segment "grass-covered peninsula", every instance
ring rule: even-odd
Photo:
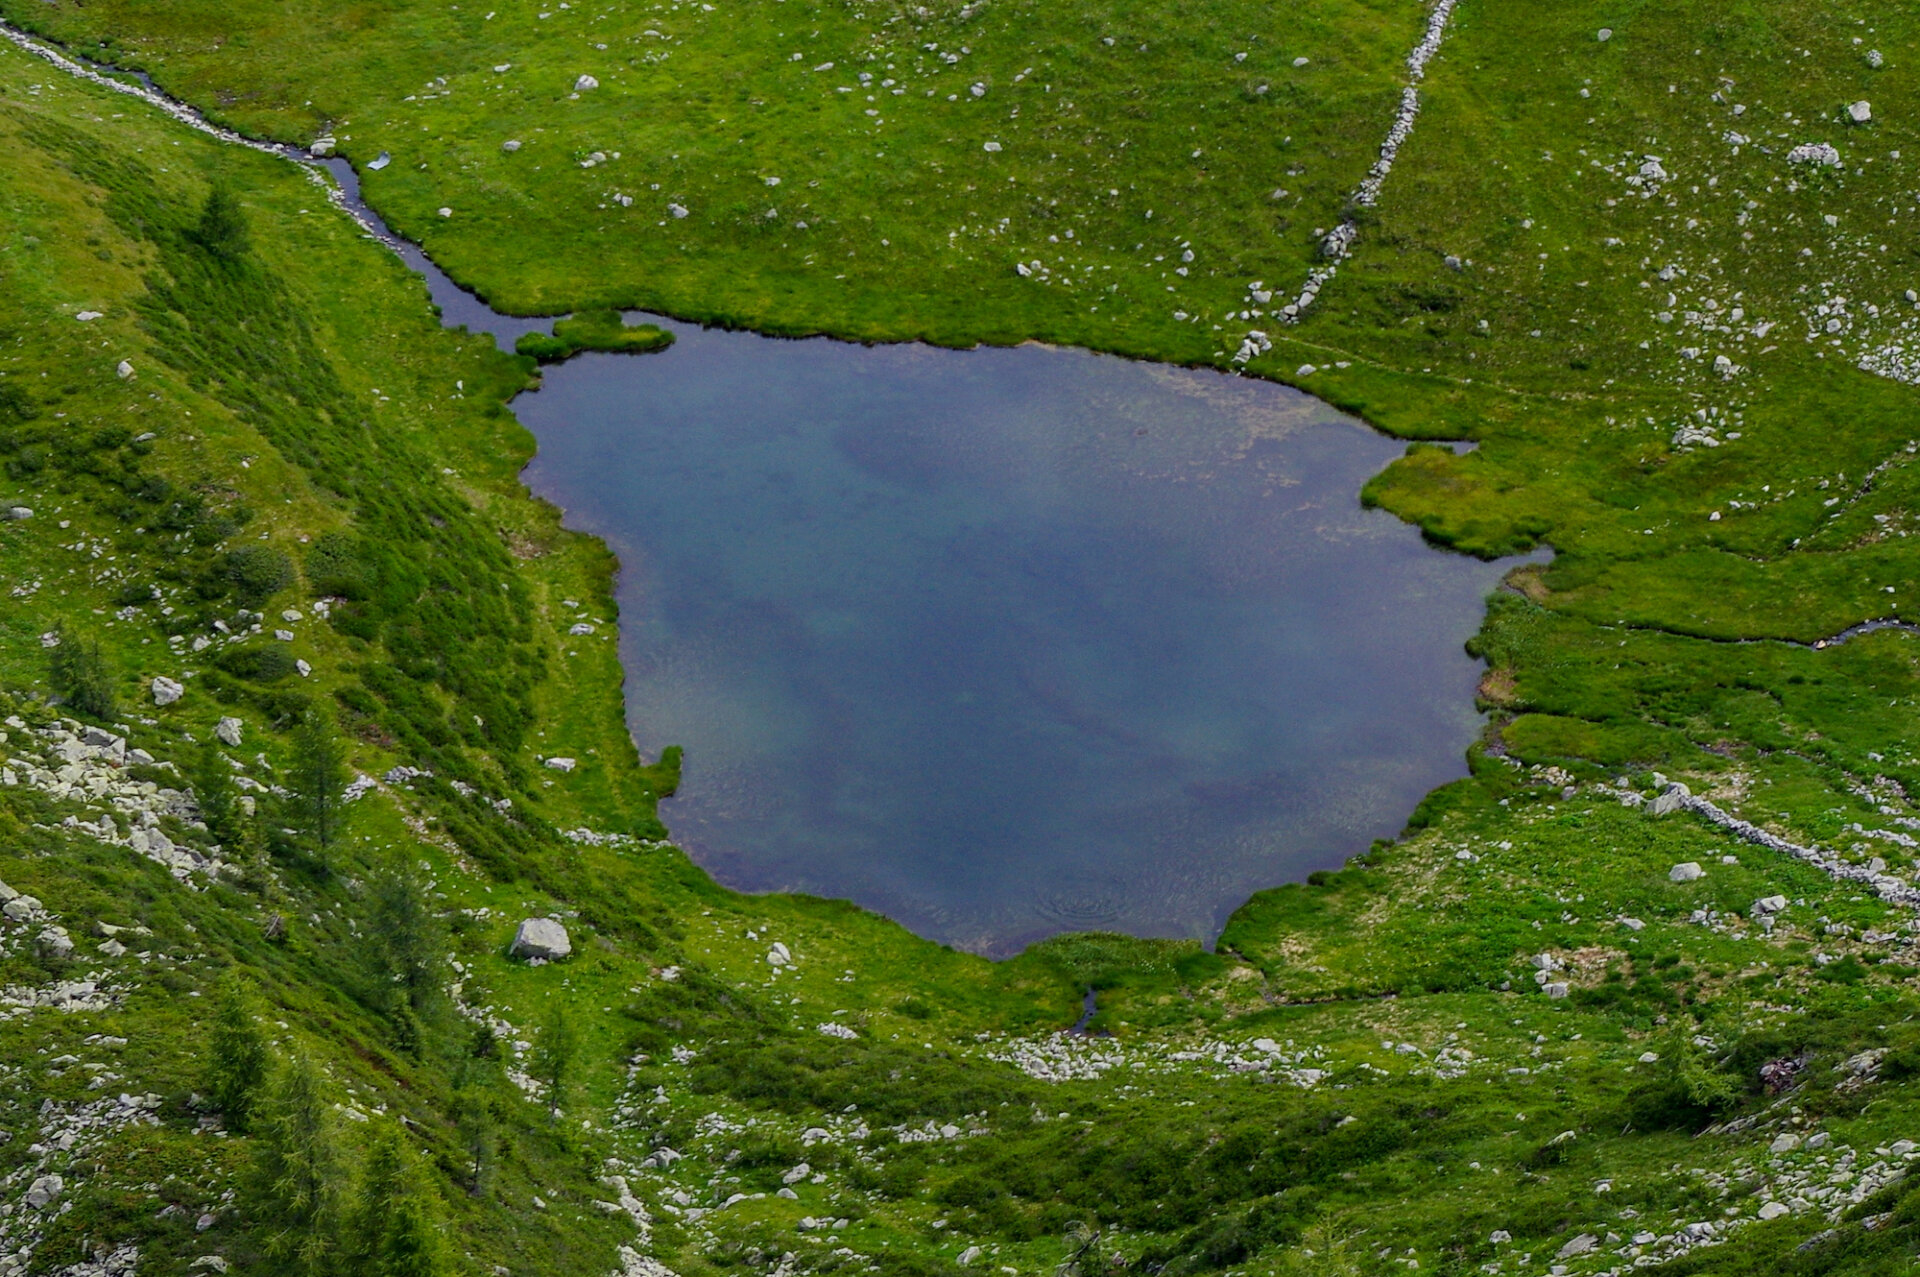
[[[1416,443],[1363,494],[1467,554],[1552,545],[1554,560],[1511,575],[1476,638],[1488,724],[1468,779],[1429,796],[1391,845],[1248,902],[1217,945],[1063,936],[998,965],[931,945],[843,903],[727,893],[670,846],[654,812],[678,759],[638,759],[622,723],[610,559],[518,484],[532,442],[507,409],[538,365],[438,322],[422,285],[295,164],[227,143],[0,43],[0,897],[0,1274],[1292,1273],[1883,1273],[1909,1270],[1920,1245],[1915,928],[1916,640],[1908,626],[1915,461],[1915,14],[1891,3],[1450,4],[1315,2],[1286,9],[761,3],[462,6],[3,0],[7,20],[154,80],[228,127],[349,155],[383,216],[501,309],[578,315],[569,348],[649,341],[588,312],[635,306],[768,330],[965,343],[1040,338],[1287,379],[1407,439],[1473,439],[1466,453]],[[1091,986],[1103,1037],[1067,1035]]]

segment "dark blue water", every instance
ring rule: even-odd
[[[1038,347],[963,352],[779,340],[679,327],[680,342],[663,356],[586,356],[548,372],[545,388],[515,405],[541,444],[527,481],[616,549],[629,722],[643,751],[685,746],[684,786],[663,812],[678,842],[730,886],[850,897],[944,942],[996,954],[1059,930],[1094,928],[1209,939],[1249,893],[1339,862],[1400,825],[1424,792],[1463,773],[1478,666],[1462,652],[1502,567],[1436,552],[1394,517],[1359,508],[1359,487],[1402,449],[1307,396],[1265,383]]]

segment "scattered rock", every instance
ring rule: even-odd
[[[1869,122],[1872,117],[1870,102],[1863,100],[1852,102],[1847,108],[1847,113],[1850,120],[1854,123],[1859,124]]]
[[[1842,162],[1839,152],[1830,144],[1822,142],[1819,143],[1804,143],[1793,148],[1787,155],[1788,162],[1794,164],[1814,164],[1827,167],[1840,167]]]
[[[1600,28],[1597,33],[1597,41],[1604,43],[1610,41],[1613,35],[1613,31],[1609,28]]]
[[[220,718],[213,732],[217,739],[230,747],[237,748],[242,745],[243,721],[236,717],[227,716]]]
[[[570,939],[563,925],[552,918],[529,918],[520,923],[510,949],[511,956],[553,961],[567,957],[571,951]]]
[[[1686,800],[1692,795],[1686,785],[1673,781],[1665,787],[1660,795],[1647,805],[1646,810],[1647,814],[1656,817],[1662,817],[1683,809]]]
[[[981,1258],[985,1253],[982,1247],[978,1245],[971,1245],[961,1252],[956,1259],[956,1264],[962,1267],[970,1266]]]
[[[575,93],[590,91],[600,86],[598,80],[590,74],[582,74],[576,80],[573,87]]]
[[[1563,999],[1569,995],[1570,987],[1568,983],[1562,982],[1550,982],[1544,985],[1544,992],[1549,999]]]
[[[521,149],[522,143],[517,139],[509,139],[502,144],[502,151],[508,153],[514,153]]]
[[[1790,1210],[1784,1203],[1777,1201],[1770,1201],[1761,1205],[1757,1213],[1760,1220],[1769,1221],[1780,1218],[1789,1214]]]
[[[8,508],[3,514],[6,519],[12,521],[24,521],[33,517],[34,511],[29,507],[16,505]]]
[[[62,1177],[56,1174],[51,1174],[38,1177],[33,1180],[25,1196],[25,1202],[28,1207],[37,1210],[44,1208],[60,1197],[65,1185]]]
[[[782,1183],[786,1185],[792,1185],[808,1177],[813,1172],[810,1163],[802,1162],[793,1167],[782,1175]]]
[[[1777,914],[1785,909],[1788,904],[1787,898],[1782,895],[1775,895],[1758,899],[1752,905],[1752,912],[1757,916]]]
[[[133,366],[129,361],[123,359],[116,365],[116,375],[123,380],[133,378],[135,370]]]
[[[391,155],[383,150],[374,160],[369,162],[367,166],[369,170],[376,171],[382,170],[391,163]]]
[[[1775,1154],[1790,1152],[1800,1148],[1802,1141],[1800,1136],[1790,1133],[1783,1133],[1775,1138],[1769,1145],[1769,1152]]]
[[[1672,867],[1669,872],[1669,880],[1676,883],[1697,881],[1705,876],[1705,871],[1698,862],[1683,862]]]
[[[164,676],[156,676],[151,682],[151,692],[154,703],[159,706],[167,706],[179,701],[184,694],[183,684]]]
[[[1498,1245],[1508,1243],[1512,1240],[1510,1232],[1504,1229],[1496,1229],[1490,1234],[1489,1239],[1490,1244]]]
[[[1556,1259],[1563,1260],[1576,1256],[1586,1254],[1596,1249],[1599,1243],[1598,1237],[1590,1233],[1582,1233],[1563,1245],[1556,1254]]]
[[[543,765],[549,769],[563,772],[571,772],[577,766],[577,760],[570,757],[548,757]]]

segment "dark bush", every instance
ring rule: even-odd
[[[268,545],[248,545],[229,551],[221,561],[221,575],[243,607],[255,607],[294,582],[293,561],[283,552]]]
[[[220,668],[235,676],[259,683],[278,682],[295,672],[294,658],[285,647],[277,644],[249,644],[232,647],[222,652],[215,662]]]
[[[339,532],[329,532],[318,538],[306,555],[305,573],[308,584],[314,594],[364,600],[371,591],[375,572],[363,548],[354,538]]]

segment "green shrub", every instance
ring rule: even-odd
[[[305,574],[309,587],[315,595],[362,599],[371,591],[375,573],[362,546],[352,537],[338,532],[329,532],[318,538],[306,555]]]
[[[575,353],[575,347],[567,341],[540,332],[528,332],[516,339],[515,350],[518,354],[531,357],[543,363],[562,361]]]
[[[283,552],[268,545],[248,545],[229,551],[221,558],[220,575],[243,607],[255,607],[294,582],[293,561]]]
[[[222,669],[238,677],[259,683],[273,683],[284,679],[295,672],[295,660],[289,651],[282,645],[250,644],[228,648],[217,657],[215,663]]]

